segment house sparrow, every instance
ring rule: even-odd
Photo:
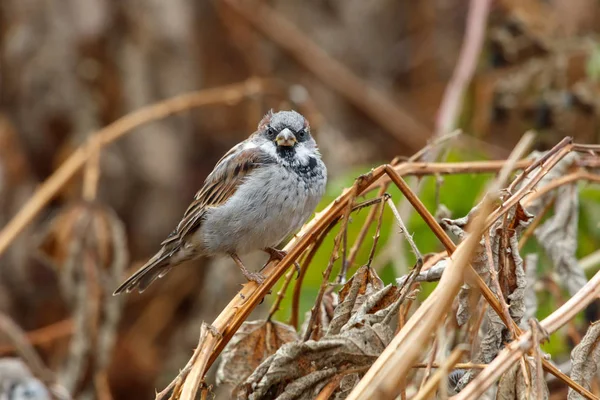
[[[238,255],[261,249],[270,254],[271,258],[282,258],[284,253],[273,247],[298,230],[314,211],[325,190],[327,172],[315,142],[310,133],[308,121],[300,114],[294,111],[282,111],[274,113],[270,110],[259,123],[257,131],[226,153],[208,176],[175,230],[161,243],[162,247],[149,261],[122,284],[114,293],[130,292],[136,288],[141,292],[156,279],[162,277],[173,267],[187,260],[207,255],[229,254],[248,280],[260,283],[264,278],[258,273],[248,272]]]

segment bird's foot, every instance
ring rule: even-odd
[[[271,256],[270,257],[269,259],[261,269],[261,272],[271,261],[276,260],[281,261],[288,253],[287,251],[281,250],[272,247],[268,247],[262,250]],[[296,261],[294,261],[294,266],[296,270],[297,276],[296,280],[300,275],[300,271],[301,269],[299,263]]]
[[[246,274],[245,272],[244,275],[248,281],[251,281],[256,283],[259,285],[263,283],[265,279],[265,277],[261,274],[258,272],[248,272],[248,270]]]
[[[288,253],[286,251],[277,249],[272,247],[268,247],[262,250],[266,252],[266,253],[270,255],[270,257],[269,262],[273,260],[277,260],[281,261]]]
[[[237,255],[238,254],[232,254],[230,255],[236,264],[240,269],[242,273],[246,278],[249,281],[255,282],[259,284],[263,283],[265,279],[263,275],[259,273],[255,272],[250,272],[244,265],[241,260]]]

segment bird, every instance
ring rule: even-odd
[[[327,170],[315,141],[311,134],[309,122],[304,116],[294,110],[274,112],[270,110],[260,121],[256,131],[246,139],[229,150],[217,163],[206,179],[176,227],[161,244],[160,250],[144,265],[117,288],[113,294],[128,293],[136,289],[141,293],[155,280],[162,277],[174,267],[186,261],[202,256],[229,255],[249,282],[263,283],[264,277],[258,272],[249,272],[239,256],[259,249],[270,254],[270,260],[283,258],[286,253],[276,248],[282,241],[298,231],[315,210],[325,191],[327,179]]]

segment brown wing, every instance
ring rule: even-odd
[[[276,162],[274,158],[257,148],[240,150],[244,143],[240,143],[223,156],[216,165],[214,169],[206,179],[202,188],[198,191],[177,227],[161,245],[179,241],[189,233],[194,231],[199,225],[207,209],[224,203],[232,196],[236,189],[254,169],[260,166]]]

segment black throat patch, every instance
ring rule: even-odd
[[[289,162],[292,162],[294,158],[296,152],[294,146],[277,146],[276,150],[278,155],[282,158]]]

